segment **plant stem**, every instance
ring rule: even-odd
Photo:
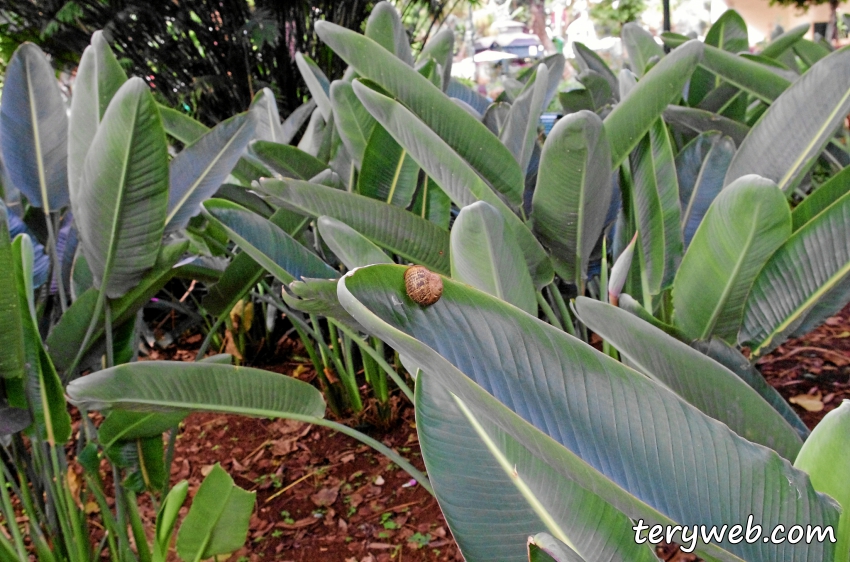
[[[108,300],[104,304],[104,325],[106,345],[106,367],[110,368],[114,366],[114,351],[113,338],[112,321],[111,306]]]
[[[80,347],[73,361],[63,375],[63,383],[68,383],[75,372],[89,344],[98,322],[106,300],[105,286],[102,286],[98,294],[98,297],[92,317]]]
[[[48,252],[51,262],[48,284],[52,282],[52,277],[56,277],[57,286],[60,302],[60,306],[63,313],[67,311],[68,305],[62,275],[61,263],[58,256],[57,247],[57,241],[55,235],[55,229],[51,215],[48,211],[45,215],[45,220],[48,232]]]
[[[352,362],[350,340],[347,340],[341,343],[334,323],[329,321],[328,324],[330,337],[333,343],[334,362],[343,368],[339,370],[339,374],[348,397],[349,405],[354,413],[358,413],[362,411],[363,407],[359,392],[359,388],[357,384]],[[340,346],[342,350],[344,364],[340,357]]]
[[[338,328],[352,339],[362,351],[366,352],[383,370],[391,378],[413,404],[414,398],[413,391],[409,388],[402,378],[387,362],[382,353],[373,348],[364,340],[357,335],[355,331],[341,323],[337,323]]]
[[[542,291],[537,291],[536,293],[537,301],[540,307],[541,308],[551,324],[564,332],[564,328],[554,311],[544,297]]]
[[[200,361],[204,356],[213,338],[223,323],[224,323],[227,312],[219,316],[213,325],[209,330],[196,356],[195,361]]]
[[[20,530],[17,523],[14,510],[12,506],[8,490],[6,484],[5,470],[0,470],[0,499],[2,499],[2,510],[10,533],[14,541],[14,546],[20,560],[26,560],[28,559]],[[11,551],[11,543],[9,546]]]
[[[560,292],[554,284],[551,284],[549,290],[562,316],[567,333],[575,337],[576,335],[575,328],[567,306]]]

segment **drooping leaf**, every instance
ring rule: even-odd
[[[402,209],[362,196],[315,184],[293,180],[284,181],[272,180],[263,180],[260,184],[261,189],[271,197],[273,201],[299,213],[315,218],[326,215],[345,223],[381,247],[416,263],[428,266],[431,270],[448,273],[449,269],[449,235],[447,231],[420,217]]]
[[[648,64],[652,58],[657,57],[660,59],[664,57],[664,51],[651,34],[635,22],[629,22],[624,25],[621,32],[621,38],[628,54],[632,69],[638,77],[642,77],[647,71]]]
[[[537,182],[532,201],[532,216],[535,232],[555,256],[564,261],[570,275],[566,281],[581,286],[586,276],[590,255],[603,230],[612,192],[610,150],[602,122],[597,115],[589,111],[581,111],[562,118],[552,129],[543,148]]]
[[[669,103],[673,102],[681,97],[681,91],[703,54],[703,44],[698,41],[689,41],[663,58],[634,88],[625,99],[620,102],[604,120],[605,132],[611,146],[612,164],[616,169],[623,161],[660,116]]]
[[[452,277],[497,297],[531,314],[536,314],[537,308],[535,289],[527,269],[519,245],[508,229],[500,213],[486,202],[480,201],[461,209],[451,231],[451,263]]]
[[[20,45],[15,51],[7,66],[0,109],[0,148],[6,171],[14,186],[24,194],[32,206],[43,208],[45,213],[56,211],[69,204],[67,169],[68,147],[68,119],[65,105],[53,70],[44,53],[34,44],[28,42]]]
[[[793,461],[802,446],[802,439],[791,425],[751,387],[727,368],[635,316],[608,304],[579,296],[575,304],[576,313],[584,324],[614,346],[632,367],[662,384],[707,415],[724,423],[740,436],[775,450],[786,459]]]
[[[97,287],[103,289],[110,298],[120,297],[136,285],[143,274],[155,264],[164,229],[168,202],[168,161],[165,135],[156,105],[146,83],[140,78],[133,78],[124,83],[113,98],[96,133],[86,159],[79,191],[79,206],[73,209],[81,240],[81,246]]]
[[[673,152],[668,130],[662,119],[658,119],[651,127],[648,135],[641,140],[633,154],[632,166],[633,170],[633,204],[645,266],[644,274],[650,294],[658,294],[671,285],[683,253],[683,243],[679,197],[679,189]]]
[[[319,21],[316,26],[316,30],[322,40],[327,44],[344,60],[355,68],[360,75],[374,81],[404,104],[425,123],[489,182],[499,192],[506,196],[514,204],[520,204],[523,188],[523,176],[520,168],[507,149],[486,127],[455,104],[426,78],[368,38],[326,21]],[[483,112],[489,103],[478,111]]]
[[[778,523],[835,525],[839,513],[833,501],[814,492],[807,477],[771,450],[747,441],[677,397],[674,393],[551,326],[488,295],[446,279],[441,300],[426,308],[416,306],[406,298],[402,281],[404,267],[379,265],[360,269],[343,277],[338,286],[339,301],[367,329],[419,364],[428,366],[424,376],[433,376],[466,404],[523,444],[538,443],[532,424],[565,447],[534,445],[534,451],[559,473],[592,491],[634,520],[643,519],[647,524],[714,525],[745,523],[749,515],[767,529]],[[830,543],[795,544],[747,543],[696,545],[699,557],[716,560],[831,559],[834,545]],[[525,424],[494,404],[493,397],[529,423]],[[716,462],[718,458],[731,459],[730,464]]]
[[[250,152],[271,170],[285,177],[307,180],[327,169],[327,164],[294,146],[258,140],[250,143]]]
[[[706,44],[700,65],[723,79],[729,83],[747,92],[768,103],[778,98],[789,86],[790,82],[763,65],[740,56],[732,54]]]
[[[383,251],[367,238],[343,222],[327,216],[320,216],[317,221],[317,225],[322,238],[331,250],[349,270],[363,266],[381,263],[385,264],[394,263]]]
[[[721,191],[707,211],[686,252],[675,279],[673,289],[674,319],[677,326],[691,339],[707,339],[713,335],[728,341],[734,341],[740,327],[747,296],[759,271],[774,251],[784,243],[790,234],[790,211],[783,195],[772,181],[756,176],[745,176]]]
[[[199,213],[201,202],[210,197],[217,191],[234,167],[255,134],[257,119],[254,110],[234,116],[219,124],[191,145],[187,147],[171,160],[169,167],[169,194],[165,233],[170,233],[184,228],[192,217]]]
[[[681,209],[681,224],[685,248],[689,245],[697,229],[709,207],[722,188],[726,171],[735,151],[735,146],[731,139],[716,132],[702,133],[687,145],[676,155],[675,166],[678,180]]]
[[[757,174],[775,181],[782,191],[788,192],[798,184],[828,143],[850,109],[850,91],[842,85],[850,79],[850,50],[840,50],[822,59],[786,90],[771,106],[746,138],[736,153],[728,170],[725,181],[726,185],[747,174]],[[792,136],[786,133],[794,130]]]
[[[795,232],[777,249],[758,274],[748,297],[738,341],[751,347],[751,358],[767,353],[795,334],[808,332],[845,306],[850,299],[850,193],[843,196]]]
[[[672,125],[679,126],[685,130],[700,133],[706,133],[717,131],[729,137],[739,146],[751,129],[744,124],[715,113],[695,108],[671,105],[663,113],[664,120]]]
[[[92,36],[90,46],[86,47],[78,67],[74,84],[68,128],[68,152],[67,171],[70,196],[76,195],[85,159],[97,129],[109,103],[122,84],[127,80],[126,74],[121,67],[103,35],[103,31],[98,30]]]
[[[282,282],[287,283],[304,277],[333,278],[339,276],[336,271],[269,220],[252,213],[236,204],[227,201],[214,199],[206,201],[203,205],[204,214],[211,220],[215,221],[225,229],[231,239],[245,252]]]

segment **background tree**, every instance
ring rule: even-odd
[[[295,53],[300,51],[314,59],[330,78],[341,77],[345,64],[317,39],[313,26],[315,21],[327,20],[352,29],[360,29],[377,0],[292,0],[284,2],[267,0],[0,0],[0,58],[7,60],[16,46],[24,41],[36,42],[53,57],[56,65],[72,70],[96,29],[102,29],[128,72],[145,78],[162,101],[192,114],[210,126],[248,106],[253,95],[263,87],[270,87],[276,94],[282,115],[286,115],[303,102],[308,92],[295,63]],[[398,0],[397,6],[411,23],[424,13],[432,22],[441,19],[449,0]]]
[[[793,6],[804,12],[808,10],[809,7],[828,3],[830,7],[830,14],[825,39],[833,44],[838,37],[837,10],[840,0],[770,0],[770,5]]]

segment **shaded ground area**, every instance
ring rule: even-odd
[[[209,414],[194,414],[184,422],[176,447],[173,480],[189,478],[192,494],[215,462],[220,462],[240,486],[257,492],[257,510],[251,521],[248,545],[231,557],[230,561],[249,562],[268,560],[282,561],[375,562],[462,561],[435,499],[386,458],[350,438],[327,429],[281,420],[275,421]],[[815,426],[825,414],[850,396],[850,306],[810,334],[787,343],[757,363],[769,382],[790,400],[810,428]],[[396,398],[394,409],[397,421],[385,432],[367,424],[359,428],[402,454],[421,470],[424,466],[419,452],[412,406]],[[669,562],[691,562],[699,559],[668,545],[657,550],[660,558]],[[278,364],[273,369],[308,380],[314,375],[301,364]],[[169,354],[175,359],[194,357],[183,350]]]

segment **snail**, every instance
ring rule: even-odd
[[[404,274],[406,293],[413,301],[422,306],[430,306],[439,300],[442,294],[443,288],[441,277],[437,274],[433,273],[423,266],[416,265],[408,268]]]

